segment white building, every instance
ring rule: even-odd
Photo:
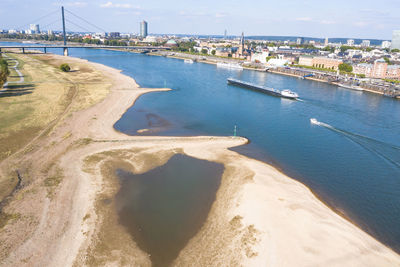
[[[269,51],[267,50],[262,50],[261,52],[257,52],[252,54],[251,59],[252,62],[256,62],[263,63],[263,64],[267,63],[267,58],[269,55]]]
[[[362,47],[369,47],[370,45],[370,40],[363,40],[361,44]]]
[[[392,43],[389,41],[383,41],[381,47],[384,49],[390,48]]]
[[[350,46],[354,46],[355,42],[354,43],[354,39],[348,39],[347,41],[347,45]]]
[[[279,67],[283,67],[289,63],[288,60],[284,59],[280,59],[272,58],[274,59],[270,59],[267,63],[267,66],[274,68]]]
[[[32,34],[39,34],[40,32],[39,24],[30,24],[30,26],[29,30],[30,30]]]

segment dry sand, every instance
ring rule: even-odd
[[[112,198],[119,186],[111,171],[117,164],[138,174],[163,164],[175,153],[183,153],[196,158],[223,163],[225,169],[216,200],[204,225],[180,253],[173,265],[180,266],[400,266],[400,256],[337,214],[315,197],[307,187],[266,164],[249,158],[227,149],[247,143],[246,138],[220,137],[134,137],[125,135],[114,130],[113,125],[141,94],[153,91],[162,91],[167,89],[140,89],[133,79],[122,74],[117,70],[98,64],[86,62],[91,66],[102,72],[113,84],[109,94],[103,101],[85,110],[77,111],[64,118],[47,138],[38,140],[40,147],[28,153],[21,159],[10,159],[0,166],[4,169],[23,160],[27,161],[35,159],[43,165],[52,161],[53,176],[58,170],[64,178],[50,197],[34,179],[14,196],[7,207],[6,211],[21,213],[21,219],[5,226],[0,232],[0,266],[73,266],[93,265],[116,266],[150,266],[149,256],[139,248],[122,227],[116,223],[116,215],[112,208]],[[54,56],[54,59],[82,63],[84,60]],[[46,178],[38,172],[32,171],[38,180]],[[31,169],[39,168],[32,162]],[[65,141],[65,133],[71,133]]]

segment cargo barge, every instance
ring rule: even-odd
[[[228,78],[227,80],[229,85],[234,85],[250,89],[264,93],[275,96],[280,97],[292,99],[296,99],[298,98],[298,94],[287,89],[281,91],[279,90],[263,86],[258,85],[251,83],[239,80],[232,78]]]

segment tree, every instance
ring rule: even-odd
[[[386,57],[383,58],[388,65],[392,65],[394,63],[391,63],[390,59]]]
[[[341,51],[341,52],[345,52],[350,49],[358,49],[356,47],[348,46],[344,45],[340,47]]]
[[[0,58],[0,88],[2,88],[4,84],[7,80],[7,76],[8,77],[10,73],[8,68],[8,64],[6,60]]]
[[[64,72],[69,72],[70,70],[70,66],[67,64],[65,63],[60,65],[60,70]]]
[[[216,50],[212,50],[211,53],[213,55],[217,54],[216,53]]]
[[[396,53],[400,52],[400,49],[392,49],[391,51],[392,53]]]
[[[202,49],[201,52],[203,54],[207,54],[208,52],[208,50],[206,49]]]
[[[343,63],[339,65],[339,70],[342,71],[347,72],[351,72],[353,71],[353,67],[349,64],[347,63]]]

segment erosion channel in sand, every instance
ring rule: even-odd
[[[34,64],[48,66],[41,72],[50,73],[53,82],[58,84],[61,78],[65,94],[56,98],[64,104],[56,109],[55,118],[47,119],[35,137],[25,141],[19,148],[10,148],[0,165],[1,185],[13,185],[16,177],[10,170],[19,169],[22,176],[22,187],[8,195],[7,202],[2,209],[2,213],[10,215],[0,230],[0,263],[5,266],[27,266],[116,265],[151,266],[151,258],[136,242],[127,228],[120,224],[116,207],[119,203],[115,199],[121,185],[115,173],[119,168],[140,176],[164,164],[176,154],[182,154],[202,160],[212,161],[223,165],[224,169],[219,187],[207,217],[199,230],[185,245],[171,264],[177,266],[293,266],[328,265],[391,266],[400,264],[400,256],[335,213],[320,201],[303,185],[262,162],[248,158],[228,149],[246,144],[247,139],[239,137],[172,137],[128,136],[114,130],[113,125],[141,94],[154,91],[168,91],[169,89],[145,89],[138,86],[133,79],[112,68],[78,59],[53,55],[15,55],[26,62],[23,71],[29,72],[34,89],[31,96],[55,85],[44,82],[37,75],[37,68],[28,68]],[[60,62],[70,63],[75,72],[65,74],[56,70]],[[102,97],[96,97],[95,88],[103,86]]]

